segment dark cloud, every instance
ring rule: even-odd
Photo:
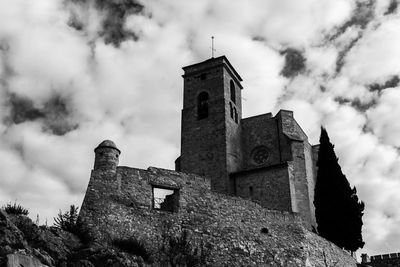
[[[105,16],[102,22],[101,28],[98,33],[104,40],[105,44],[112,44],[117,47],[124,41],[129,39],[137,41],[138,37],[137,33],[124,27],[125,25],[126,19],[129,15],[136,14],[140,14],[144,8],[142,4],[135,0],[94,0],[95,6]],[[86,29],[85,28],[85,24],[75,12],[71,12],[71,16],[68,25],[79,31]],[[87,8],[87,5],[90,0],[66,0],[67,4],[71,3],[82,8]]]
[[[391,1],[388,8],[384,14],[385,15],[387,15],[392,14],[396,12],[398,8],[398,4],[397,0],[391,0]]]
[[[355,109],[360,112],[364,112],[373,107],[376,106],[377,102],[376,99],[373,99],[367,102],[363,102],[358,98],[353,99],[349,99],[341,97],[336,97],[334,100],[340,104],[343,105],[349,105]]]
[[[327,36],[327,42],[333,41],[342,36],[346,31],[348,29],[352,27],[358,27],[361,29],[358,33],[356,37],[350,38],[348,43],[341,48],[339,50],[338,56],[336,62],[336,73],[339,73],[344,65],[346,56],[362,37],[365,30],[367,26],[374,18],[374,11],[376,3],[376,0],[372,0],[362,1],[360,0],[356,2],[356,6],[352,13],[350,19],[345,22],[333,32],[334,33]]]
[[[253,41],[264,42],[266,41],[266,38],[262,36],[253,36],[252,39]]]
[[[350,41],[344,48],[339,51],[338,56],[336,62],[336,73],[339,73],[344,65],[346,56],[361,38],[363,34],[359,34],[356,38]]]
[[[15,94],[11,94],[10,97],[9,101],[10,107],[10,115],[7,119],[16,124],[22,123],[26,121],[31,121],[36,120],[40,118],[44,118],[45,114],[40,110],[38,108],[34,107],[33,101],[27,98],[18,96]]]
[[[376,0],[369,0],[365,1],[360,0],[356,1],[356,6],[352,13],[352,14],[349,20],[348,20],[339,27],[337,29],[330,37],[329,39],[332,40],[336,39],[338,37],[344,33],[347,29],[351,27],[358,26],[362,29],[365,29],[371,20],[372,21],[374,18],[374,11],[376,3]]]
[[[69,100],[58,95],[55,95],[48,100],[45,104],[43,109],[46,115],[44,123],[44,130],[52,133],[56,135],[63,135],[69,132],[78,128],[78,124],[72,119],[73,111],[69,102]]]
[[[396,76],[393,76],[385,82],[380,84],[379,83],[375,83],[368,85],[369,90],[372,91],[376,91],[380,92],[385,89],[389,88],[393,88],[398,86],[400,82],[400,80],[399,76],[395,75]]]
[[[305,70],[305,64],[306,60],[302,52],[293,48],[289,48],[285,50],[280,53],[285,56],[285,64],[283,68],[280,73],[285,77],[288,78],[294,77],[301,73]]]
[[[42,107],[36,107],[31,99],[14,94],[10,94],[9,99],[9,107],[10,109],[9,116],[4,119],[7,124],[19,124],[28,121],[38,121],[42,122],[43,128],[44,131],[49,132],[55,135],[63,135],[77,128],[78,124],[72,119],[72,111],[67,99],[56,95],[47,100]]]
[[[77,15],[78,14],[72,13],[71,14],[68,23],[69,26],[79,31],[80,31],[84,30],[85,26],[84,24]]]

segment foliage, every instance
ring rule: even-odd
[[[69,211],[62,213],[60,209],[60,211],[56,218],[54,218],[54,227],[67,231],[76,235],[80,238],[82,242],[86,244],[92,241],[93,237],[89,227],[84,220],[79,217],[78,210],[79,206],[71,205]]]
[[[331,143],[325,129],[321,127],[320,145],[317,164],[318,168],[314,200],[316,220],[318,225],[317,229],[320,235],[334,243],[340,247],[355,252],[358,248],[362,248],[364,244],[361,233],[362,225],[362,219],[364,207],[364,203],[359,201],[357,195],[356,187],[351,188],[349,183],[342,171],[334,151],[334,147]]]
[[[166,265],[168,264],[173,267],[184,266],[198,267],[203,266],[209,266],[208,262],[210,261],[211,251],[212,247],[210,243],[205,244],[203,240],[197,241],[193,238],[192,238],[187,230],[181,231],[174,235],[173,236],[167,226],[163,231],[162,236],[163,240],[163,244],[161,248],[162,254],[166,257],[162,260]]]
[[[72,232],[77,222],[78,216],[78,207],[74,205],[71,205],[69,211],[62,213],[60,209],[58,216],[56,217],[58,218],[54,218],[54,226],[63,230],[70,232]]]
[[[29,214],[29,210],[23,207],[15,202],[13,203],[15,204],[11,204],[11,203],[12,202],[8,203],[4,206],[3,207],[6,213],[10,214],[19,215],[27,215]]]
[[[122,250],[128,253],[142,257],[145,262],[149,262],[151,255],[145,247],[143,243],[137,239],[133,237],[132,237],[128,239],[117,239],[112,241],[112,244]]]

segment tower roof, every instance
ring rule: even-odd
[[[114,142],[110,140],[105,140],[101,142],[95,149],[95,151],[99,148],[111,148],[115,149],[120,153],[122,152],[119,150]]]
[[[204,70],[216,67],[221,65],[225,67],[237,81],[241,88],[242,90],[242,85],[241,87],[240,82],[243,80],[233,67],[225,55],[214,58],[211,58],[201,62],[186,66],[182,68],[185,72],[186,73],[182,76],[184,77],[189,74],[193,74],[204,71]]]

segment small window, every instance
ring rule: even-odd
[[[230,107],[230,115],[232,119],[234,119],[233,106],[231,102],[229,103]]]
[[[163,211],[176,212],[178,211],[179,203],[179,192],[177,189],[173,189],[160,187],[153,187],[153,209],[161,210]]]
[[[207,92],[201,92],[198,96],[197,102],[197,106],[198,118],[200,120],[208,117],[208,102],[209,96]]]
[[[236,103],[236,94],[234,82],[231,79],[230,84],[230,97],[232,102],[235,103]]]
[[[207,76],[207,75],[208,74],[204,73],[200,75],[200,79],[202,80],[206,80]]]
[[[249,188],[249,196],[252,197],[253,197],[253,188],[251,185]]]
[[[235,118],[234,119],[237,124],[238,122],[238,114],[236,108],[234,108],[234,112]]]

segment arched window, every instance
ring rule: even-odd
[[[236,94],[234,82],[231,79],[230,84],[230,97],[232,102],[235,103],[236,103]]]
[[[208,102],[209,96],[207,92],[202,92],[198,95],[197,102],[197,107],[198,119],[200,120],[208,117]]]
[[[233,107],[231,102],[229,103],[230,107],[230,115],[233,120],[234,118]]]

